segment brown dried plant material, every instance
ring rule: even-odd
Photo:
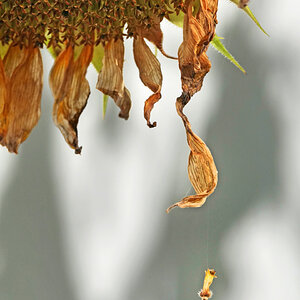
[[[203,300],[208,300],[212,295],[212,291],[211,293],[210,287],[213,282],[214,278],[217,278],[216,273],[216,271],[212,269],[207,269],[205,272],[205,276],[203,284],[203,286],[202,290],[198,293],[199,297]]]
[[[218,4],[218,0],[199,0],[200,3],[198,12],[194,12],[195,16],[193,14],[193,1],[187,0],[185,6],[187,11],[184,17],[183,32],[183,41],[178,50],[179,67],[181,71],[182,89],[186,93],[191,97],[198,91],[201,89],[205,75],[210,71],[211,64],[206,54],[206,51],[210,42],[214,36],[217,22],[216,16]]]
[[[119,117],[124,118],[126,121],[128,118],[131,105],[130,93],[124,85],[123,75],[124,51],[124,45],[122,39],[112,39],[104,46],[104,51],[103,66],[99,74],[97,85],[97,89],[114,99],[115,103],[120,109]]]
[[[66,47],[57,58],[51,71],[49,81],[55,100],[53,110],[53,118],[56,125],[60,130],[69,146],[74,149],[76,154],[80,154],[82,147],[78,146],[77,126],[79,118],[87,103],[90,92],[89,84],[85,77],[87,69],[92,59],[93,53],[93,47],[89,45],[83,46],[83,48],[78,58],[74,61],[74,50],[72,46]]]
[[[250,0],[240,0],[238,4],[238,7],[243,9],[244,8],[248,5],[249,1]]]
[[[213,193],[216,187],[218,179],[218,172],[216,167],[211,153],[209,149],[203,141],[192,131],[191,126],[187,118],[183,112],[183,108],[190,98],[181,96],[182,97],[177,98],[176,105],[176,109],[184,124],[186,131],[188,144],[190,148],[190,152],[188,166],[188,173],[190,181],[196,192],[196,195],[185,197],[181,201],[176,203],[172,205],[167,209],[167,213],[173,208],[178,206],[182,208],[193,207],[201,207],[205,202],[208,196]]]
[[[39,49],[32,46],[21,48],[18,46],[11,46],[3,59],[0,63],[0,140],[1,145],[6,146],[9,151],[17,153],[19,145],[27,138],[33,128],[38,122],[40,115],[40,105],[43,80],[43,71],[41,54]]]
[[[178,50],[179,65],[181,72],[182,88],[183,92],[176,102],[176,108],[179,115],[182,119],[186,130],[188,144],[191,151],[189,156],[188,173],[190,181],[196,192],[196,195],[186,197],[169,207],[166,212],[177,206],[182,208],[191,207],[201,207],[205,202],[207,198],[216,188],[218,177],[218,173],[212,156],[210,151],[204,142],[192,131],[191,126],[187,118],[183,113],[183,109],[193,95],[201,89],[205,75],[209,72],[211,65],[206,53],[207,48],[215,33],[215,28],[217,21],[216,16],[218,4],[218,0],[199,0],[199,6],[196,5],[193,12],[193,5],[194,1],[188,0],[185,3],[186,13],[184,17],[183,36],[183,41]]]
[[[151,89],[154,94],[149,97],[146,101],[144,107],[144,116],[147,122],[147,125],[151,128],[155,127],[157,123],[156,122],[150,123],[150,115],[154,105],[161,97],[162,76],[160,64],[158,60],[147,45],[142,37],[136,36],[134,39],[133,46],[134,58],[137,66],[139,70],[140,78],[144,84],[146,86]]]
[[[153,16],[151,19],[150,24],[151,22],[151,26],[149,29],[146,25],[138,30],[138,34],[153,43],[160,51],[165,57],[172,59],[176,59],[178,58],[169,55],[164,51],[163,46],[163,33],[160,26],[161,19],[157,16]]]

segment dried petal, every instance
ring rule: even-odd
[[[142,37],[138,36],[134,39],[133,46],[134,58],[137,66],[139,70],[140,77],[143,83],[155,93],[146,100],[144,108],[144,116],[147,121],[147,125],[151,128],[156,126],[156,122],[152,123],[150,121],[150,114],[152,110],[154,105],[161,97],[162,75],[159,61],[158,60],[147,45]]]
[[[26,139],[33,128],[38,122],[40,114],[40,104],[42,89],[43,71],[41,54],[39,49],[31,47],[21,49],[19,46],[11,46],[8,51],[4,59],[0,77],[3,85],[3,66],[5,77],[5,91],[0,92],[2,99],[0,120],[0,143],[8,148],[9,151],[17,153],[19,145]]]
[[[182,88],[184,92],[191,96],[201,89],[204,77],[209,72],[211,65],[206,53],[207,48],[215,33],[215,26],[217,22],[216,16],[218,1],[216,0],[200,0],[199,10],[194,18],[193,13],[193,1],[186,1],[187,13],[185,14],[183,28],[183,41],[178,50],[179,67],[181,71]]]
[[[185,197],[181,201],[174,204],[167,209],[168,213],[172,208],[177,206],[182,208],[191,207],[201,207],[205,202],[207,197],[214,191],[217,184],[218,177],[218,173],[212,156],[210,151],[204,142],[192,131],[191,126],[187,118],[183,113],[183,109],[184,105],[189,101],[183,97],[185,96],[183,95],[177,99],[176,106],[177,111],[183,121],[186,131],[188,144],[190,148],[190,153],[188,166],[188,170],[189,178],[196,192],[196,195]]]
[[[77,126],[79,118],[87,103],[90,92],[89,84],[85,77],[87,69],[92,59],[93,53],[93,46],[88,45],[84,46],[78,58],[74,62],[74,50],[72,46],[69,46],[64,50],[60,54],[57,58],[50,74],[50,84],[55,100],[53,111],[53,118],[56,125],[60,130],[69,146],[74,149],[76,154],[80,154],[82,147],[78,147],[78,141]]]
[[[120,109],[119,117],[123,118],[126,120],[128,119],[131,106],[131,102],[130,95],[129,91],[125,88],[122,74],[123,70],[124,54],[124,45],[121,39],[116,40],[112,39],[105,45],[104,50],[104,54],[102,70],[100,71],[97,84],[97,89],[113,98],[116,104]]]
[[[145,38],[154,44],[161,52],[165,57],[172,59],[176,59],[178,58],[169,55],[165,52],[162,45],[163,41],[163,34],[160,25],[161,19],[157,16],[153,16],[151,19],[151,27],[149,28],[146,26],[138,30],[138,34],[144,38]]]

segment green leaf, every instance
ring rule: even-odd
[[[243,9],[247,14],[255,23],[261,30],[264,33],[269,37],[269,35],[263,28],[255,17],[254,15],[248,6],[247,6],[244,8]]]
[[[169,16],[168,20],[175,25],[179,27],[183,27],[184,14],[181,10],[178,15],[175,12],[171,14],[169,14]]]
[[[103,95],[103,111],[102,116],[104,120],[105,118],[105,117],[107,109],[107,105],[109,96],[104,94]]]
[[[3,45],[0,41],[0,59],[3,59],[8,50],[8,49],[10,45],[8,44]]]
[[[246,72],[245,70],[232,55],[226,48],[222,43],[220,39],[222,39],[216,35],[215,35],[213,39],[210,44],[219,52],[229,60],[239,69],[245,74],[246,74]]]
[[[104,56],[104,49],[102,45],[103,44],[100,44],[96,46],[95,45],[94,49],[92,61],[92,63],[97,71],[99,73],[102,68],[102,60]]]
[[[95,46],[94,49],[92,61],[92,63],[97,71],[98,72],[100,72],[102,68],[103,64],[102,62],[104,55],[104,48],[101,43],[100,45]],[[104,94],[103,95],[103,101],[102,108],[103,106],[102,116],[104,120],[105,118],[107,107],[108,100],[109,96]]]
[[[264,33],[268,36],[270,35],[265,31],[256,18],[248,6],[243,7],[245,8],[241,8],[255,23],[261,30]],[[238,0],[229,0],[234,3],[240,8],[239,6],[239,2],[241,1]]]

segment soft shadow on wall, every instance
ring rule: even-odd
[[[43,94],[42,101],[42,116],[37,127],[33,131],[29,139],[21,147],[21,151],[15,159],[16,160],[11,181],[1,195],[0,228],[0,251],[2,267],[0,277],[0,300],[31,300],[35,299],[52,300],[75,300],[66,272],[61,232],[60,217],[57,204],[56,190],[51,171],[51,163],[49,159],[50,145],[49,130],[52,123],[50,111],[51,111],[52,96]]]

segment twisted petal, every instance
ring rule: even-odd
[[[212,156],[210,151],[206,145],[192,130],[189,122],[187,118],[183,113],[183,108],[187,100],[182,96],[177,99],[176,106],[177,111],[183,121],[186,131],[188,144],[190,148],[190,152],[188,166],[188,172],[189,178],[196,192],[196,195],[185,197],[181,201],[174,204],[167,209],[168,213],[172,208],[177,206],[182,208],[191,207],[201,207],[205,202],[207,197],[214,191],[217,184],[218,177],[218,173]]]
[[[217,22],[216,16],[218,1],[216,0],[200,0],[199,10],[194,18],[193,13],[193,1],[186,1],[187,11],[184,18],[183,31],[183,42],[180,46],[178,51],[179,67],[181,71],[182,88],[183,92],[187,93],[191,96],[201,89],[204,77],[209,72],[211,65],[206,53],[207,48],[215,33],[215,26]]]
[[[40,50],[31,46],[22,49],[18,46],[11,46],[8,51],[4,59],[3,64],[0,62],[0,86],[2,91],[0,93],[0,143],[8,148],[9,151],[17,153],[19,145],[26,139],[33,128],[37,124],[40,114],[40,104],[42,89],[43,70]]]
[[[103,67],[99,74],[98,81],[96,86],[100,91],[114,99],[115,103],[120,109],[119,117],[123,118],[127,120],[129,116],[129,112],[131,107],[131,103],[130,94],[124,85],[123,77],[122,72],[123,72],[124,52],[124,45],[121,39],[116,40],[112,39],[105,45],[104,50]]]
[[[79,118],[87,103],[90,92],[89,84],[85,77],[87,69],[92,59],[93,53],[93,47],[89,45],[83,46],[83,48],[78,58],[74,62],[74,51],[72,45],[63,50],[57,58],[50,74],[50,84],[55,100],[53,110],[53,118],[56,125],[60,130],[69,146],[74,149],[76,154],[82,153],[81,152],[82,147],[78,147],[78,141],[77,126]]]
[[[152,95],[146,100],[144,108],[144,116],[147,121],[147,125],[151,128],[156,126],[156,122],[152,123],[150,121],[150,114],[152,110],[154,105],[161,97],[162,75],[159,61],[158,60],[147,45],[142,37],[138,36],[134,39],[133,46],[134,58],[137,66],[139,70],[140,77],[142,81],[146,86],[152,90],[154,94]]]
[[[162,54],[168,58],[174,59],[178,59],[177,58],[169,55],[164,51],[162,43],[163,43],[163,34],[160,25],[161,19],[157,16],[153,16],[151,20],[151,27],[149,28],[146,26],[144,27],[140,30],[138,32],[139,35],[145,38],[151,42],[160,50]]]

